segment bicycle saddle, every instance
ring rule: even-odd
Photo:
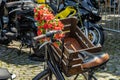
[[[96,53],[92,53],[85,51],[81,52],[80,51],[80,55],[82,55],[83,59],[83,64],[81,64],[81,68],[83,69],[87,69],[94,68],[100,66],[104,64],[109,60],[109,56],[108,53],[104,53],[100,52]]]
[[[0,80],[6,80],[10,78],[11,78],[11,74],[9,72],[6,68],[0,68]]]

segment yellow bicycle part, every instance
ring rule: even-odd
[[[55,16],[55,18],[60,19],[67,18],[69,15],[74,16],[76,13],[76,9],[75,11],[74,7],[70,6],[67,6],[65,10],[62,11]]]
[[[36,0],[37,3],[45,3],[45,0]]]

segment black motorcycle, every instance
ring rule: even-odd
[[[29,1],[14,1],[16,2],[11,2],[7,3],[3,2],[4,3],[4,7],[5,7],[8,13],[8,15],[6,16],[2,15],[1,20],[2,21],[0,26],[1,28],[0,34],[1,33],[0,43],[4,44],[8,44],[9,43],[13,40],[16,40],[21,42],[20,50],[23,46],[25,46],[29,47],[33,49],[34,53],[38,53],[35,51],[39,50],[39,46],[38,48],[39,42],[35,42],[33,39],[34,36],[37,36],[37,30],[36,21],[34,19],[34,13],[33,8],[34,10],[35,4],[33,2]],[[38,56],[40,57],[44,58],[43,57],[42,53],[41,55]],[[31,57],[35,56],[36,58],[36,55],[32,55]]]
[[[77,8],[79,9],[77,9],[80,14],[81,14],[81,18],[83,23],[83,26],[86,26],[84,27],[79,27],[85,31],[86,32],[84,32],[86,36],[87,34],[87,36],[92,42],[92,43],[96,45],[100,43],[102,46],[104,42],[104,34],[102,26],[99,24],[98,23],[101,19],[101,17],[99,11],[99,6],[97,1],[95,0],[83,0],[80,2],[78,2],[78,7]]]
[[[3,13],[6,8],[7,14],[6,16],[4,13],[1,15],[1,41],[3,38],[3,42],[7,44],[10,42],[12,41],[10,40],[17,39],[24,41],[23,40],[25,39],[21,39],[19,38],[24,38],[22,37],[27,36],[27,33],[31,31],[35,30],[36,27],[33,27],[35,23],[34,24],[33,18],[34,20],[33,16],[34,16],[33,10],[28,9],[30,10],[24,8],[23,4],[25,3],[20,1],[5,3],[7,2],[2,1],[3,6],[1,6],[1,8],[3,11]],[[24,43],[27,44],[27,43],[28,42]]]
[[[37,22],[34,19],[34,15],[33,8],[35,8],[30,6],[32,5],[28,6],[30,5],[26,5],[31,2],[23,1],[14,1],[16,2],[11,2],[7,3],[3,2],[4,4],[5,5],[1,8],[6,8],[6,9],[8,13],[7,15],[2,14],[1,21],[1,38],[0,40],[6,44],[7,44],[13,40],[17,40],[20,41],[22,46],[25,45],[29,47],[29,46],[33,46],[32,37],[37,35],[37,27],[35,23]]]
[[[63,12],[62,11],[66,10],[67,6],[68,7],[74,10],[75,11],[71,11],[68,15],[68,12],[66,17],[76,16],[78,19],[79,20],[78,25],[80,28],[88,38],[89,39],[91,40],[93,44],[97,45],[99,44],[103,45],[104,41],[104,34],[102,26],[97,23],[101,20],[101,18],[99,14],[99,7],[96,0],[53,0],[50,5],[50,6],[53,10],[55,14],[59,14]],[[74,15],[72,14],[77,13]]]

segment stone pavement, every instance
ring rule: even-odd
[[[33,77],[43,70],[43,64],[45,63],[39,62],[32,61],[28,59],[29,51],[30,50],[26,48],[22,50],[24,51],[23,52],[19,57],[18,54],[17,54],[19,50],[19,42],[13,42],[15,43],[8,46],[2,45],[0,45],[0,67],[5,68],[6,68],[12,73],[16,74],[16,76],[15,80],[32,80]],[[103,50],[104,52],[108,52],[110,55],[110,59],[108,63],[107,64],[107,69],[103,71],[103,70],[100,71],[96,73],[96,75],[98,79],[99,80],[120,80],[120,59],[119,61],[120,57],[120,34],[118,33],[105,32],[106,36],[106,40],[104,46],[103,45]],[[80,80],[82,80],[81,78]]]
[[[15,80],[32,80],[33,77],[43,69],[43,63],[39,62],[32,61],[28,59],[29,52],[29,48],[28,50],[27,48],[22,51],[23,52],[19,57],[17,53],[19,52],[19,42],[16,42],[14,41],[15,44],[13,44],[10,46],[8,46],[0,45],[0,67],[5,68],[6,68],[12,73],[16,74],[16,76]]]

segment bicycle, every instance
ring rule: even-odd
[[[57,40],[54,40],[53,36],[55,36],[53,35],[59,33],[62,31],[51,31],[49,32],[48,32],[45,34],[40,35],[36,37],[34,37],[34,40],[39,40],[43,38],[50,38],[50,41],[47,41],[40,46],[40,48],[41,48],[46,45],[45,58],[45,63],[47,63],[46,66],[47,66],[44,71],[41,72],[35,76],[32,80],[53,80],[55,78],[58,80],[65,80],[65,77],[63,76],[64,70],[63,71],[64,67],[61,66],[63,62],[64,58],[64,51],[65,47],[64,49],[65,42],[64,44],[64,39],[60,40],[62,41],[61,48],[62,53],[60,58],[59,58],[54,54],[56,53],[53,49],[51,45],[53,45],[51,44]],[[82,74],[84,76],[85,80],[96,80],[98,79],[94,77],[94,72],[96,69],[101,67],[104,66],[109,59],[109,55],[106,53],[101,54],[97,55],[91,54],[92,53],[85,51],[81,51],[83,52],[79,52],[79,57],[84,61],[81,64],[79,69],[80,69],[84,70],[80,73],[78,73],[74,71],[76,73],[77,73],[74,79],[75,80],[76,80],[79,74]],[[66,74],[64,75],[68,77],[71,76],[73,75],[66,75]],[[54,78],[52,77],[54,74]],[[87,73],[89,74],[84,74]],[[73,19],[72,21],[74,21]]]

